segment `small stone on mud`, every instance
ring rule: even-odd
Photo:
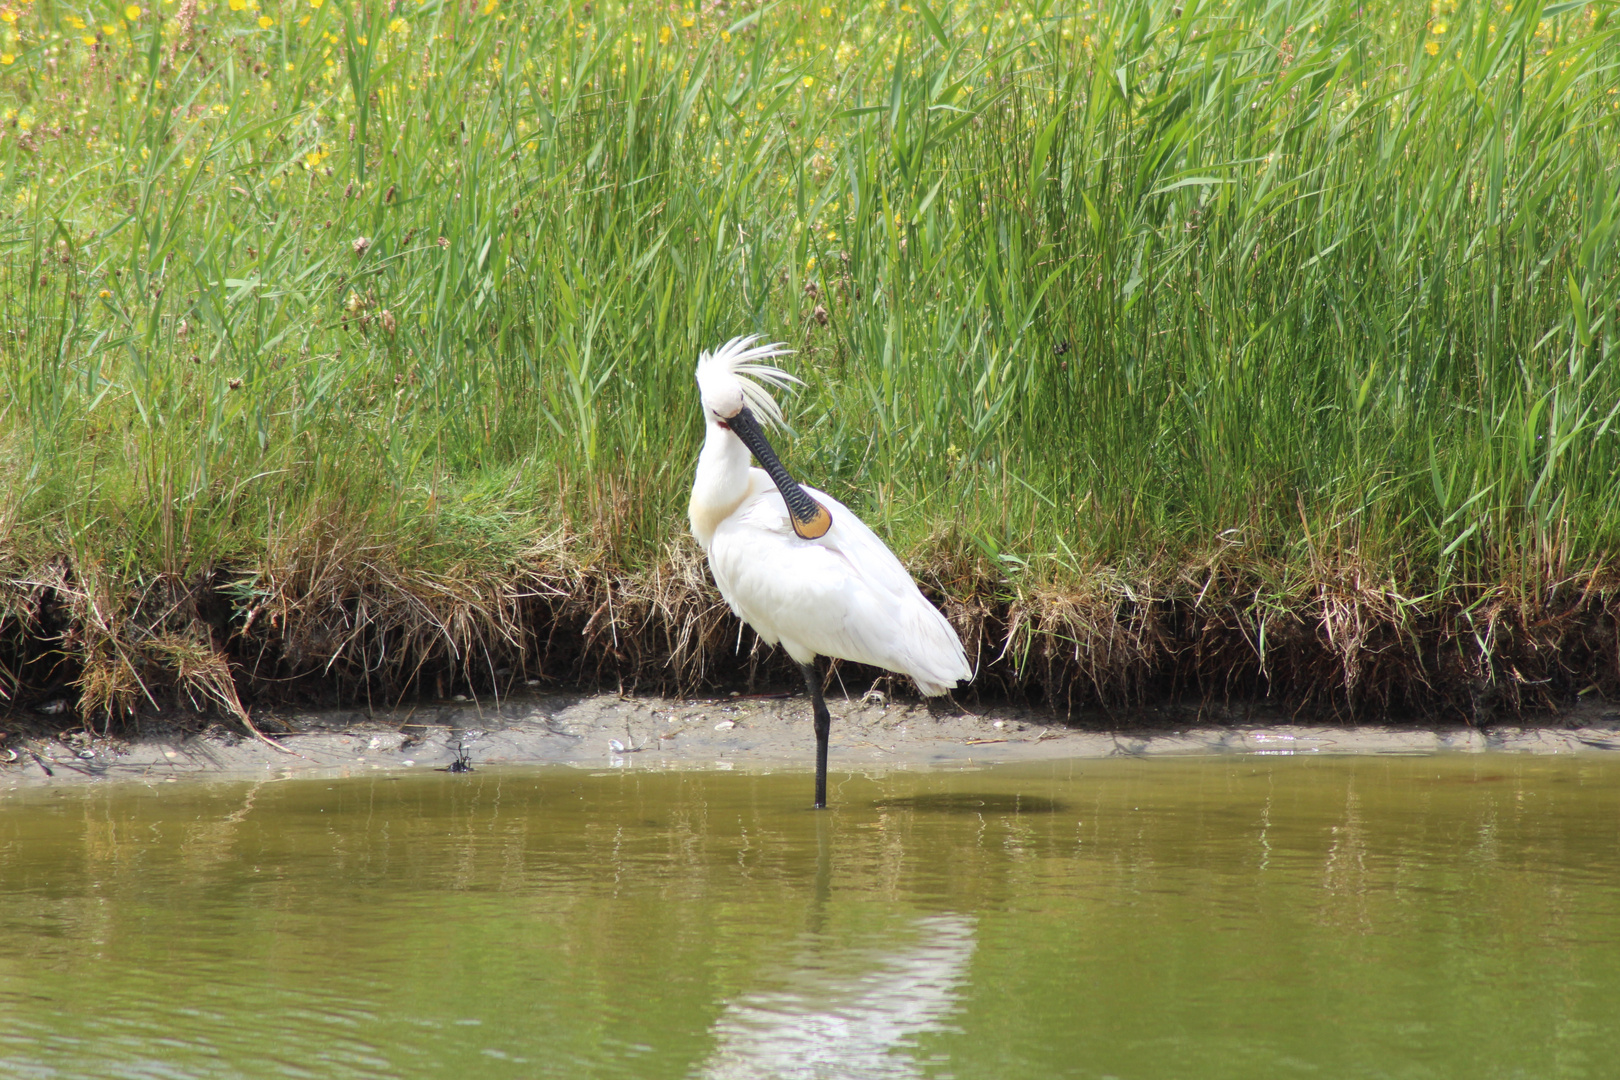
[[[735,721],[727,719],[715,724],[714,729],[718,731],[727,731],[733,729],[736,725]]]

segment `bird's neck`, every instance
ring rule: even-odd
[[[693,534],[706,552],[709,548],[716,528],[748,495],[750,484],[750,453],[735,434],[711,420],[707,423],[705,439],[699,458],[689,505],[689,516]]]

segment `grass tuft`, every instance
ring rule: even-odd
[[[750,672],[684,531],[683,504],[700,436],[691,372],[699,349],[747,331],[794,342],[807,388],[789,403],[791,467],[866,517],[918,571],[962,627],[988,687],[1064,704],[1126,703],[1161,693],[1266,693],[1361,714],[1408,707],[1477,716],[1593,689],[1616,692],[1614,560],[1620,511],[1620,374],[1616,366],[1619,55],[1606,4],[1223,2],[686,5],[168,3],[86,12],[52,0],[12,0],[0,30],[0,514],[5,693],[29,699],[68,679],[94,718],[168,703],[425,693],[507,685],[521,673],[695,687]]]

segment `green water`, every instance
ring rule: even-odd
[[[1620,758],[1441,757],[1094,761],[834,779],[831,811],[809,812],[807,775],[482,770],[471,775],[37,790],[0,796],[0,1076],[9,1077],[1335,1077],[1609,1077],[1620,1071]]]

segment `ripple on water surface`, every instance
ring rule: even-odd
[[[989,770],[834,777],[833,810],[809,812],[803,774],[503,771],[329,780],[24,791],[0,802],[0,1075],[26,1077],[907,1077],[1606,1076],[1620,1049],[1620,764],[1603,757],[1474,756],[1421,758],[1243,758],[1061,762]]]

